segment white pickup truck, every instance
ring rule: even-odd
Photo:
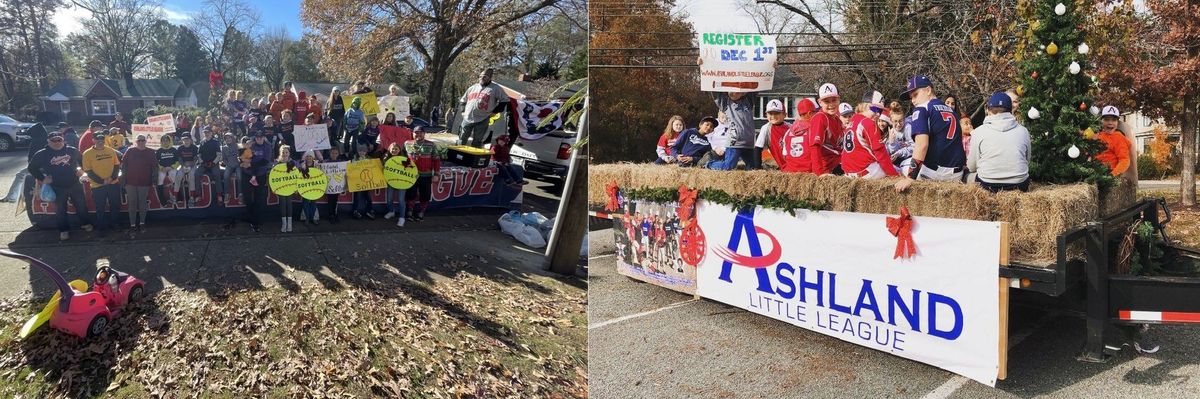
[[[560,187],[565,180],[570,164],[570,159],[572,148],[578,139],[578,135],[573,126],[568,128],[573,130],[558,130],[550,132],[535,140],[522,137],[517,140],[510,153],[513,159],[513,163],[523,168],[528,178],[536,178],[554,183],[556,187]],[[490,137],[498,137],[507,131],[507,123],[504,118],[498,118],[489,128]],[[451,131],[456,135],[460,133],[461,116],[457,115],[450,125]],[[484,146],[489,149],[492,144],[489,143]]]

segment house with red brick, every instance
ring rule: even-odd
[[[118,111],[128,118],[134,109],[152,107],[158,105],[173,107],[191,107],[197,105],[197,98],[194,90],[177,79],[65,79],[60,81],[40,98],[44,111],[61,115],[60,119],[74,125],[83,125],[92,120],[99,120],[104,123],[108,123]]]

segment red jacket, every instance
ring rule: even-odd
[[[830,173],[840,162],[840,151],[841,139],[844,133],[844,129],[839,118],[834,115],[830,115],[824,112],[819,112],[809,121],[810,125],[808,131],[805,152],[810,164],[809,172],[818,175]]]
[[[507,164],[511,163],[510,151],[513,144],[509,135],[502,135],[495,139],[494,143],[491,148],[493,154],[492,158],[497,162],[503,164]]]
[[[880,131],[876,122],[860,114],[854,114],[844,140],[846,144],[840,158],[843,171],[848,174],[861,172],[873,163],[878,163],[887,176],[893,176],[898,175],[884,146]]]

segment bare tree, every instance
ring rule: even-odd
[[[193,15],[190,21],[190,27],[200,40],[201,46],[207,54],[213,69],[219,72],[225,73],[230,65],[231,57],[237,49],[239,39],[238,34],[253,37],[259,25],[258,12],[243,0],[204,0],[202,8],[207,11]]]
[[[253,69],[262,80],[265,87],[263,88],[265,92],[277,91],[282,85],[285,73],[285,56],[287,48],[295,42],[289,38],[286,28],[279,26],[268,30],[254,40],[254,50],[251,54]]]
[[[162,19],[161,2],[154,0],[71,0],[75,5],[92,13],[86,24],[89,28],[73,36],[69,41],[78,49],[91,52],[93,58],[91,62],[99,64],[100,71],[109,76],[132,80],[134,74],[140,71],[149,64],[154,42],[152,35],[154,23]]]

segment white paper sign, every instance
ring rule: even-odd
[[[700,33],[699,38],[699,49],[702,62],[700,69],[702,91],[725,92],[746,92],[770,90],[773,85],[776,57],[776,37],[772,35],[716,33]]]
[[[333,162],[319,163],[318,165],[322,171],[329,177],[329,182],[326,190],[326,194],[338,194],[343,193],[346,189],[346,177],[348,162],[344,161],[341,162]]]
[[[752,213],[736,213],[727,206],[702,201],[697,204],[698,220],[704,234],[705,256],[697,270],[698,295],[863,346],[939,367],[994,387],[999,369],[999,317],[998,268],[1001,224],[992,222],[916,217],[913,238],[919,254],[908,260],[892,258],[898,240],[886,230],[886,215],[823,211],[817,212],[798,210],[796,216],[777,210],[760,208]]]
[[[170,129],[173,131],[176,127],[173,115],[168,113],[162,115],[148,116],[146,120],[147,124],[153,126],[162,126]]]
[[[176,132],[174,126],[134,124],[131,127],[131,133],[134,139],[139,135],[145,135],[147,138],[147,147],[155,149],[161,148],[160,140],[162,136]]]
[[[409,97],[405,96],[398,96],[386,95],[378,99],[379,113],[378,118],[382,123],[385,119],[386,115],[390,112],[394,113],[397,121],[402,121],[410,112]]]
[[[315,124],[313,125],[296,125],[293,132],[297,151],[304,152],[310,150],[323,150],[330,149],[329,137],[327,128],[325,124]]]

